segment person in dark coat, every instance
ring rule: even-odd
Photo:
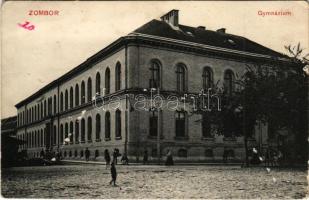
[[[89,161],[90,153],[89,149],[87,148],[86,147],[85,154],[86,161]]]
[[[143,163],[144,165],[147,164],[148,160],[148,151],[146,150],[145,149],[143,159]]]
[[[110,154],[107,148],[104,152],[104,156],[106,163],[106,170],[107,168],[110,164],[111,159]]]
[[[113,154],[113,160],[114,164],[117,164],[117,160],[118,156],[122,155],[119,153],[119,149],[116,149],[115,147]]]
[[[124,165],[128,165],[129,164],[129,160],[126,154],[127,153],[124,153],[121,159],[121,161]]]
[[[170,166],[170,165],[174,165],[172,154],[173,153],[169,150],[167,154],[167,156],[166,160],[165,165]]]
[[[112,180],[110,182],[111,185],[113,183],[114,186],[116,186],[117,173],[116,169],[115,164],[113,161],[111,164],[111,174]]]

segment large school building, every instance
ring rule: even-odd
[[[197,161],[222,160],[223,155],[228,153],[234,160],[241,160],[244,155],[244,142],[243,137],[216,134],[212,132],[211,126],[202,115],[191,112],[193,106],[183,100],[186,95],[198,94],[202,88],[205,92],[215,83],[219,81],[219,85],[223,85],[228,93],[232,93],[235,89],[234,81],[237,75],[243,74],[247,65],[259,63],[287,62],[286,58],[281,54],[243,37],[228,33],[224,27],[215,31],[207,30],[204,26],[192,27],[179,24],[178,10],[172,10],[157,20],[155,19],[145,24],[131,33],[118,39],[67,73],[45,86],[16,105],[18,122],[17,137],[26,141],[20,148],[27,151],[30,157],[38,157],[41,150],[46,149],[59,150],[65,159],[84,159],[86,147],[90,150],[90,159],[104,160],[103,153],[106,148],[111,152],[116,148],[122,153],[126,153],[130,159],[140,159],[146,149],[149,153],[149,159],[157,159],[159,154],[162,158],[170,149],[176,161]],[[249,145],[262,147],[269,144],[268,131],[267,125],[257,124],[254,135],[250,138]],[[152,95],[161,95],[154,103]],[[178,105],[174,100],[179,100]]]

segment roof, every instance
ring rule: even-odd
[[[155,19],[142,26],[135,30],[134,32],[139,33],[180,40],[202,44],[225,48],[230,49],[243,51],[247,52],[267,55],[271,56],[282,57],[287,57],[282,54],[252,41],[244,37],[215,31],[202,29],[203,28],[192,27],[183,25],[179,25],[179,27],[175,27],[163,21],[155,20]]]
[[[181,41],[185,41],[202,44],[229,49],[253,53],[266,55],[276,57],[282,57],[287,58],[287,56],[270,49],[243,37],[235,35],[208,30],[204,30],[201,28],[192,27],[183,25],[179,25],[179,28],[176,28],[163,21],[156,20],[154,19],[132,32],[136,33],[174,39]],[[38,97],[47,91],[87,69],[91,67],[92,64],[98,61],[118,48],[122,47],[125,44],[130,40],[130,33],[128,36],[121,37],[89,58],[85,61],[79,65],[55,80],[51,82],[15,105],[16,109],[17,108]]]
[[[12,116],[14,117],[10,117],[2,119],[1,120],[1,134],[14,134],[17,126],[17,116]]]

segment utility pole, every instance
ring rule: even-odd
[[[158,110],[157,108],[158,116],[158,122],[157,137],[157,151],[158,163],[160,166],[160,153],[161,155],[160,148],[160,142],[161,128],[162,122],[161,124],[162,119],[162,115],[160,107]]]

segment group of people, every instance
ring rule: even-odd
[[[110,164],[111,168],[110,166],[111,176],[112,180],[111,178],[110,184],[112,184],[116,187],[117,171],[116,169],[117,159],[120,155],[121,156],[118,149],[114,149],[113,155],[113,159],[111,160],[110,154],[107,148],[104,152],[104,158],[106,162],[106,170]],[[165,165],[170,166],[170,165],[174,165],[172,153],[169,149],[167,155]],[[146,149],[144,152],[143,159],[143,163],[144,165],[148,163],[148,152]],[[121,160],[123,164],[128,164],[128,160],[129,162],[127,155],[124,153]]]
[[[168,152],[166,156],[166,158],[165,165],[170,166],[170,165],[174,165],[172,153],[169,149]],[[148,152],[146,149],[144,152],[143,159],[143,163],[144,165],[148,163]]]
[[[52,148],[48,149],[48,147],[45,151],[43,148],[40,152],[40,158],[48,160],[56,159],[54,160],[59,161],[61,160],[61,153],[60,153],[58,148],[56,152],[55,151],[54,152]]]
[[[269,148],[265,149],[264,151],[260,152],[257,149],[259,148],[253,148],[252,155],[250,162],[250,163],[254,165],[258,165],[264,162],[265,166],[279,166],[280,161],[282,160],[283,156],[282,152],[280,150],[276,150]]]

